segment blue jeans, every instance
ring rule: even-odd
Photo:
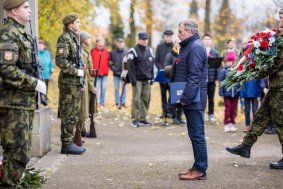
[[[205,173],[207,169],[208,165],[207,160],[208,162],[207,153],[207,148],[205,136],[204,125],[204,111],[200,110],[188,110],[184,109],[184,113],[187,121],[188,134],[190,138],[192,144],[194,156],[195,161],[192,168],[195,170]]]
[[[250,126],[250,121],[251,123],[250,115],[251,105],[252,103],[252,112],[254,117],[256,110],[257,112],[258,106],[258,104],[257,97],[252,97],[250,98],[244,98],[245,108],[245,120],[246,126]]]
[[[124,81],[121,80],[119,76],[114,76],[114,80],[115,96],[115,102],[116,104],[120,104],[120,83],[123,87]],[[125,88],[122,98],[122,104],[125,104],[126,94],[126,85]],[[121,90],[122,92],[122,89]]]
[[[107,79],[107,75],[103,76],[98,76],[97,78],[97,82],[96,84],[97,90],[100,90],[100,97],[99,104],[103,106],[105,105],[105,98]]]

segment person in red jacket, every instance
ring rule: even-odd
[[[108,64],[110,60],[109,54],[105,48],[105,40],[102,38],[98,38],[96,41],[96,47],[92,49],[91,54],[93,64],[93,68],[98,70],[98,76],[96,84],[97,90],[99,90],[100,95],[99,104],[102,106],[106,105],[105,104],[105,95],[107,79],[109,68]]]

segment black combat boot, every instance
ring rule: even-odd
[[[87,132],[86,129],[83,128],[81,131],[81,137],[86,137],[87,136]]]
[[[245,145],[246,144],[243,144],[239,145],[235,147],[232,148],[228,147],[225,149],[229,152],[233,154],[240,155],[241,157],[250,158],[251,146]]]
[[[270,164],[270,168],[273,169],[283,169],[283,158],[277,162],[274,162]]]
[[[70,143],[72,144],[62,145],[61,152],[61,154],[72,154],[76,155],[81,154],[86,151],[85,148],[77,146],[75,143]]]

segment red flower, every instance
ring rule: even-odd
[[[269,38],[270,36],[270,32],[264,33],[266,32],[262,32],[258,34],[258,37],[264,39],[265,38]]]
[[[240,64],[237,68],[238,71],[242,71],[244,69],[244,65],[242,64]]]
[[[267,49],[268,47],[268,42],[264,41],[261,41],[260,43],[260,47],[264,49]]]
[[[256,62],[254,60],[250,62],[249,65],[250,68],[253,69],[256,67]]]
[[[279,34],[281,31],[277,29],[273,29],[272,31],[273,31],[277,34]]]
[[[180,63],[181,61],[181,59],[180,58],[176,58],[176,64]]]

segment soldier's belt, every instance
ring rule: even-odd
[[[0,64],[15,64],[17,62],[18,58],[18,46],[14,45],[16,44],[8,43],[0,43]]]

